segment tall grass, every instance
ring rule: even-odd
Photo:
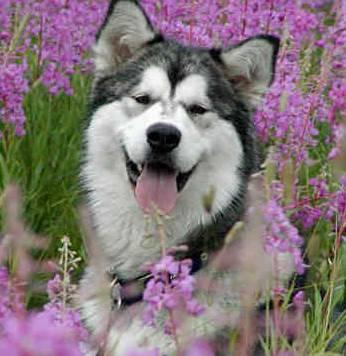
[[[64,235],[70,236],[73,245],[82,256],[84,256],[76,208],[80,200],[79,173],[83,135],[83,129],[86,119],[86,104],[90,80],[86,76],[74,75],[72,82],[75,93],[72,97],[64,94],[54,97],[48,94],[46,89],[40,86],[35,87],[26,97],[24,106],[27,117],[26,129],[27,133],[23,138],[15,137],[7,132],[4,136],[6,140],[0,140],[0,188],[1,192],[9,183],[17,183],[22,190],[24,199],[24,217],[27,224],[34,232],[48,236],[50,243],[42,258],[56,255],[60,239]],[[6,130],[12,130],[8,126]]]

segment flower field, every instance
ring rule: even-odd
[[[346,2],[342,0],[210,0],[141,0],[141,5],[155,26],[166,36],[188,45],[216,48],[225,47],[251,36],[267,33],[280,37],[281,44],[276,67],[275,79],[254,119],[264,158],[261,176],[263,226],[259,227],[266,256],[274,260],[279,252],[293,256],[295,274],[288,285],[275,284],[260,321],[253,309],[247,317],[262,325],[264,330],[257,345],[265,355],[344,355],[346,351],[346,39]],[[108,8],[108,0],[0,0],[0,355],[81,355],[90,338],[74,305],[73,297],[87,257],[83,239],[87,234],[82,226],[78,207],[82,201],[79,173],[83,144],[83,132],[87,119],[87,102],[92,73],[91,47]],[[143,296],[147,304],[142,321],[153,328],[159,327],[155,320],[156,313],[166,310],[170,316],[176,307],[176,298],[183,300],[185,312],[198,319],[207,307],[192,296],[199,285],[190,274],[189,260],[177,261],[167,253],[160,261],[147,267],[152,277]],[[178,355],[217,355],[212,341],[198,339],[187,345],[179,344],[179,327],[168,317],[164,329],[175,341]],[[254,333],[245,321],[238,329],[229,333],[229,354],[248,355],[256,341],[249,341]],[[163,355],[163,350],[129,350],[129,355]],[[180,271],[174,283],[163,287],[159,282]]]

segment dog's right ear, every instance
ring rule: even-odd
[[[249,38],[241,42],[227,50],[223,51],[219,55],[219,61],[221,61],[224,67],[226,76],[231,82],[234,88],[240,95],[244,99],[246,104],[252,109],[256,109],[261,102],[266,92],[274,79],[275,65],[278,53],[280,41],[277,37],[265,34]]]
[[[93,48],[94,52],[94,62],[96,71],[101,71],[110,70],[117,67],[118,64],[128,59],[140,48],[155,38],[156,34],[146,15],[136,2],[127,0],[112,0],[110,4],[106,18],[98,33],[96,43]]]

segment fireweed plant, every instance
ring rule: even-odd
[[[346,261],[345,252],[346,211],[345,138],[346,90],[346,2],[341,0],[265,0],[162,1],[142,0],[141,4],[155,26],[166,36],[187,44],[206,47],[226,46],[258,33],[269,33],[281,37],[281,47],[277,64],[275,81],[255,116],[255,124],[267,158],[263,166],[263,189],[266,197],[262,207],[264,251],[275,261],[278,251],[292,254],[297,278],[304,273],[307,277],[302,291],[295,290],[294,284],[285,287],[278,283],[272,287],[273,310],[267,309],[263,327],[262,349],[269,355],[301,355],[344,354],[346,337],[345,292]],[[71,279],[79,261],[74,249],[84,258],[78,226],[75,208],[78,194],[77,177],[80,146],[80,128],[91,69],[90,48],[107,9],[108,0],[0,0],[0,203],[5,213],[1,216],[0,241],[0,354],[31,355],[80,355],[89,337],[70,301],[75,290]],[[162,237],[162,259],[145,267],[152,276],[144,293],[146,306],[142,321],[157,328],[155,319],[158,312],[166,311],[165,331],[174,338],[179,353],[186,355],[214,355],[213,346],[206,340],[197,339],[189,346],[179,344],[179,325],[172,312],[178,308],[198,318],[208,306],[200,304],[193,296],[198,286],[190,273],[190,260],[180,261],[174,258],[176,251],[166,251]],[[31,308],[38,283],[41,289],[45,279],[32,277],[39,271],[47,271],[47,258],[57,258],[54,276],[47,284],[48,299],[40,310]],[[247,354],[251,337],[250,325],[256,315],[248,313],[238,331],[230,334],[230,348],[242,355]],[[26,229],[20,215],[20,195],[13,187],[5,188],[12,181],[19,183],[23,191],[24,218],[35,232],[50,236],[49,247]],[[128,355],[160,355],[161,350],[133,350]],[[33,260],[32,248],[45,247]]]

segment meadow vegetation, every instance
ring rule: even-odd
[[[141,0],[143,7],[155,25],[164,34],[184,43],[207,47],[225,46],[260,33],[269,33],[281,37],[281,47],[276,68],[275,80],[254,120],[266,159],[263,166],[261,188],[264,192],[263,211],[263,248],[268,257],[274,259],[277,252],[287,252],[294,257],[295,276],[288,286],[274,286],[272,292],[273,308],[265,308],[264,334],[260,342],[266,355],[343,355],[346,351],[346,176],[345,120],[346,108],[346,5],[345,1],[313,0],[309,1],[269,0],[171,1]],[[91,78],[90,48],[108,5],[108,0],[35,0],[2,0],[0,10],[0,327],[0,354],[31,355],[53,355],[81,355],[80,343],[89,339],[71,299],[86,258],[78,207],[84,200],[79,180],[80,165],[82,161],[83,129],[87,123],[87,102]],[[243,338],[247,328],[230,332],[230,348],[245,356],[251,347]],[[198,340],[180,353],[186,355],[214,355],[213,346],[206,340]],[[166,254],[159,263],[164,264],[166,274],[179,263]],[[157,308],[171,310],[169,305],[161,305],[150,310],[149,323],[153,324]],[[204,310],[196,301],[187,311],[197,316]],[[162,350],[142,350],[135,355],[159,355]],[[180,332],[170,325],[167,332],[177,339]],[[181,279],[188,278],[188,262],[184,262],[187,267]],[[147,302],[150,307],[151,291],[147,290]],[[153,282],[157,272],[152,265]],[[24,333],[30,342],[21,340]],[[195,301],[190,294],[186,301]]]

